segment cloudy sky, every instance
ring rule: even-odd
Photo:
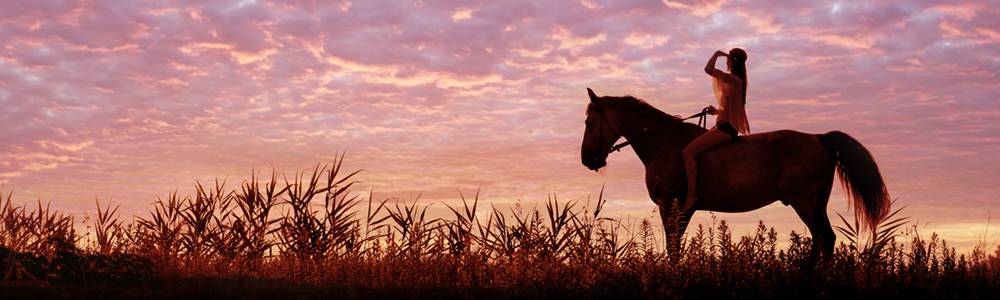
[[[347,151],[344,169],[360,169],[358,193],[423,203],[438,207],[481,189],[481,199],[498,205],[545,200],[552,194],[563,200],[585,200],[606,185],[609,217],[653,217],[643,181],[643,167],[629,148],[612,155],[604,174],[586,170],[579,158],[588,86],[601,95],[634,95],[669,113],[687,116],[716,101],[703,66],[714,51],[742,47],[749,53],[748,115],[753,132],[792,129],[815,134],[839,129],[857,138],[873,153],[899,206],[919,223],[920,232],[936,231],[959,247],[973,246],[991,213],[1000,213],[1000,5],[994,0],[916,1],[668,1],[617,0],[383,1],[191,1],[43,0],[0,2],[0,182],[15,202],[51,201],[54,208],[79,214],[94,211],[93,200],[113,200],[126,216],[150,210],[149,203],[175,189],[186,195],[195,181],[229,177],[233,188],[255,168],[299,171]],[[790,208],[776,204],[748,214],[715,214],[748,230],[760,219],[786,233],[805,229]],[[836,188],[828,211],[847,213],[842,192]],[[709,213],[696,214],[695,223],[711,222]]]

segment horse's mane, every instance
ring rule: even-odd
[[[679,121],[680,117],[668,114],[652,106],[645,101],[630,95],[624,96],[606,96],[602,97],[605,101],[605,106],[620,111],[630,112],[651,118],[652,119],[671,123]],[[596,109],[592,103],[589,103],[587,110],[588,115]]]

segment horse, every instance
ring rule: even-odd
[[[614,144],[623,136],[645,166],[645,178],[649,197],[658,207],[669,245],[677,245],[695,211],[748,212],[778,201],[793,208],[812,234],[814,253],[832,254],[836,237],[829,220],[827,208],[835,174],[839,175],[844,189],[857,219],[862,221],[862,226],[873,231],[889,212],[891,204],[886,186],[877,165],[869,151],[853,137],[839,131],[833,131],[823,134],[810,134],[789,130],[783,130],[740,136],[733,141],[714,148],[698,156],[697,201],[689,211],[678,212],[677,200],[682,206],[688,189],[681,151],[705,129],[664,112],[633,96],[598,96],[588,87],[590,102],[587,108],[586,128],[581,149],[582,164],[591,170],[598,171],[606,165],[607,156],[620,147]],[[671,219],[677,221],[676,226],[668,226]]]

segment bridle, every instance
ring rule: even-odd
[[[642,137],[634,139],[636,141],[642,140],[653,136],[661,134],[667,129],[668,129],[674,125],[680,124],[687,120],[697,117],[699,118],[698,125],[699,129],[702,130],[707,126],[707,121],[706,116],[711,112],[710,107],[706,107],[699,113],[679,120],[655,132],[650,133]],[[620,149],[630,145],[632,141],[628,140],[614,146],[606,152],[609,154],[613,152],[620,151]],[[600,111],[603,122],[615,135],[621,137],[608,122],[603,107]],[[603,141],[603,125],[599,132],[599,140]]]

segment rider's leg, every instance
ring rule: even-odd
[[[697,183],[697,176],[698,172],[695,158],[700,154],[712,148],[730,141],[733,139],[730,135],[716,129],[712,129],[698,137],[686,146],[682,152],[688,184],[687,195],[684,206],[683,212],[688,212],[697,201],[696,189]]]

